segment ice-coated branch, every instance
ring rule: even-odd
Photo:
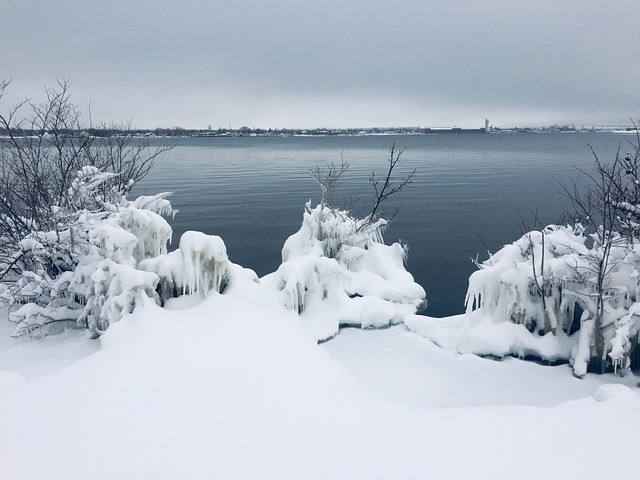
[[[318,184],[321,190],[321,206],[331,202],[331,197],[342,175],[348,170],[349,164],[344,158],[344,149],[340,155],[341,159],[340,163],[330,162],[323,166],[317,165],[309,170],[312,177]]]

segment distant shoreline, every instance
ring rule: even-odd
[[[599,133],[628,134],[639,135],[640,131],[634,126],[625,126],[604,125],[600,126],[580,126],[521,127],[503,128],[498,127],[476,128],[444,127],[385,127],[330,129],[325,128],[307,129],[266,129],[243,127],[236,129],[230,128],[208,129],[186,129],[178,127],[170,128],[140,129],[120,129],[90,128],[79,131],[66,131],[57,133],[74,137],[90,136],[95,137],[128,136],[153,138],[174,137],[205,137],[209,138],[222,137],[315,137],[338,136],[397,136],[408,135],[469,134],[551,133]],[[0,129],[0,138],[7,137],[11,135],[22,137],[38,137],[50,135],[50,133],[24,129],[9,131]]]

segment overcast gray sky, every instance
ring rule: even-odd
[[[86,111],[90,102],[93,121],[131,121],[140,128],[181,126],[187,128],[239,126],[262,127],[481,126],[486,116],[496,126],[539,125],[558,123],[593,124],[619,124],[640,116],[640,0],[419,1],[363,0],[338,1],[246,0],[241,2],[212,0],[0,0],[0,77],[12,79],[10,102],[25,96],[36,97],[43,85],[53,85],[58,78],[71,78],[73,100]]]

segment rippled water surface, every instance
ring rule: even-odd
[[[408,269],[427,292],[429,303],[427,314],[437,317],[463,312],[468,276],[476,269],[469,257],[486,258],[486,247],[494,251],[520,236],[520,214],[533,224],[533,210],[544,224],[556,222],[568,205],[556,189],[558,179],[570,180],[578,174],[574,166],[589,170],[593,162],[590,144],[602,160],[614,159],[619,143],[623,152],[629,151],[627,137],[604,133],[556,134],[489,134],[460,133],[414,136],[328,137],[251,137],[178,139],[176,148],[160,156],[151,174],[140,184],[136,193],[173,190],[172,204],[181,211],[170,222],[174,230],[174,247],[185,230],[197,230],[221,236],[225,241],[231,261],[255,270],[260,276],[278,269],[283,241],[300,227],[304,203],[310,199],[315,203],[319,200],[319,188],[309,174],[310,167],[340,161],[341,152],[350,165],[335,196],[337,204],[352,205],[356,214],[372,204],[372,190],[368,180],[371,171],[384,174],[391,144],[406,148],[397,177],[417,169],[412,186],[389,200],[386,211],[393,212],[396,206],[403,205],[385,236],[388,243],[401,239],[410,244]]]

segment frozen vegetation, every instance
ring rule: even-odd
[[[42,137],[10,142],[14,149],[1,149],[3,163],[34,167],[37,182],[10,169],[2,172],[0,260],[3,307],[0,313],[0,477],[12,480],[262,478],[400,479],[636,478],[637,433],[640,428],[640,397],[631,368],[640,328],[640,259],[635,237],[640,201],[629,194],[640,182],[632,165],[620,162],[621,170],[605,171],[604,177],[619,181],[620,191],[607,190],[583,224],[535,229],[489,257],[470,278],[466,314],[442,320],[420,316],[427,296],[404,266],[409,247],[400,243],[385,244],[381,202],[410,182],[412,174],[394,183],[393,170],[402,152],[390,149],[389,171],[383,178],[370,177],[376,196],[372,212],[361,219],[331,204],[331,192],[347,164],[311,171],[321,188],[320,204],[305,204],[300,229],[284,242],[281,267],[263,278],[229,258],[223,238],[192,231],[183,234],[175,251],[167,250],[172,231],[165,217],[175,214],[167,193],[127,199],[140,171],[127,168],[146,160],[123,144],[91,145],[64,135],[43,142]],[[51,93],[54,106],[44,111],[68,119],[64,101]],[[569,362],[554,367],[527,362],[510,356]],[[610,366],[627,376],[591,375],[588,370],[606,371]],[[500,363],[474,354],[501,358]],[[558,447],[547,448],[558,437]]]
[[[426,306],[426,294],[404,267],[408,247],[399,244],[385,245],[382,239],[385,220],[357,220],[344,211],[334,208],[306,205],[301,229],[286,241],[282,253],[283,263],[277,271],[261,280],[252,271],[232,263],[227,256],[225,244],[220,237],[192,231],[183,233],[176,250],[167,253],[167,244],[172,230],[161,214],[173,213],[166,193],[150,197],[141,197],[131,202],[121,198],[117,205],[102,202],[103,211],[93,213],[87,210],[75,211],[78,222],[68,229],[56,232],[38,232],[20,244],[20,248],[36,254],[46,255],[51,243],[64,245],[78,259],[75,267],[50,280],[44,270],[24,271],[14,284],[4,284],[3,296],[12,308],[8,318],[17,324],[13,336],[40,337],[60,329],[60,325],[86,327],[92,337],[97,338],[111,325],[147,298],[162,306],[172,299],[185,295],[204,297],[241,288],[247,283],[255,283],[312,326],[319,341],[336,335],[340,326],[381,327],[402,323],[405,316],[414,314]],[[87,196],[95,195],[93,188],[102,185],[102,176],[93,170],[84,170],[78,174]]]
[[[601,258],[597,242],[589,249],[586,244],[588,240],[580,226],[572,227],[548,226],[544,230],[529,232],[512,244],[503,248],[480,265],[480,269],[470,277],[466,302],[467,312],[459,321],[459,328],[438,328],[444,321],[426,319],[422,322],[415,322],[414,328],[444,347],[453,349],[461,353],[473,353],[502,357],[506,355],[531,356],[550,362],[562,360],[571,362],[575,376],[583,376],[591,359],[598,356],[598,345],[604,345],[604,353],[615,369],[629,370],[631,352],[636,345],[639,328],[636,300],[638,289],[637,251],[621,238],[617,239],[609,254],[612,263],[607,270],[602,318],[599,324],[599,339],[595,330],[595,319],[598,314],[597,269],[593,264]]]
[[[265,284],[279,291],[285,305],[299,314],[305,322],[311,323],[319,341],[336,335],[340,326],[353,326],[365,328],[377,328],[402,323],[405,316],[414,314],[426,307],[426,294],[404,267],[407,248],[401,244],[385,245],[382,240],[382,232],[386,224],[381,218],[373,222],[353,218],[348,212],[319,205],[313,208],[309,202],[305,207],[301,229],[285,242],[282,253],[283,263],[277,271],[263,280]]]
[[[13,336],[42,336],[74,323],[87,328],[95,338],[126,313],[131,313],[142,296],[155,296],[157,277],[137,268],[138,262],[165,253],[172,230],[161,214],[173,213],[166,194],[140,197],[131,202],[122,197],[112,204],[104,200],[104,188],[111,176],[98,171],[95,167],[83,167],[74,179],[68,193],[72,200],[71,205],[84,207],[71,210],[55,206],[51,214],[62,219],[58,224],[64,227],[50,231],[33,229],[20,243],[15,255],[16,259],[29,255],[33,258],[33,270],[22,270],[15,282],[4,282],[0,287],[0,294],[11,307],[9,319],[17,325]],[[50,267],[52,253],[67,256],[68,270],[51,272]],[[9,271],[8,278],[19,274]]]

